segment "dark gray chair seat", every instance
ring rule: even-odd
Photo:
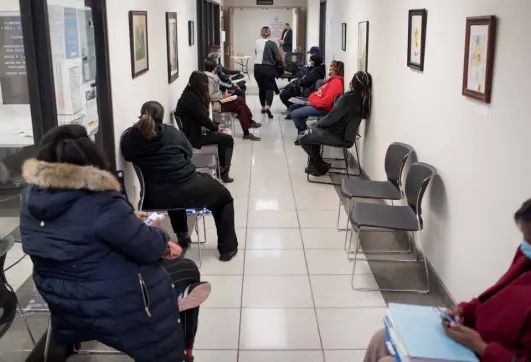
[[[217,161],[215,155],[211,154],[208,154],[194,153],[192,157],[192,163],[199,169],[213,169],[211,170],[217,169]]]
[[[343,179],[341,186],[341,195],[345,198],[354,198],[352,197],[375,199],[400,200],[402,197],[400,190],[389,181],[376,181],[356,179],[351,179],[349,180]]]
[[[413,210],[408,206],[391,206],[378,204],[362,203],[356,203],[353,208],[351,216],[351,222],[359,227],[366,227],[381,228],[405,231],[415,231],[419,230],[417,218]]]

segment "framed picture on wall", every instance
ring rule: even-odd
[[[368,57],[369,35],[369,22],[365,21],[358,24],[358,62],[357,70],[367,72],[368,66]]]
[[[343,51],[346,51],[347,45],[347,23],[342,23],[342,35],[341,42],[342,40],[341,46]]]
[[[408,31],[408,39],[407,66],[420,71],[424,70],[425,47],[426,43],[427,13],[426,9],[409,10]]]
[[[129,14],[130,48],[131,54],[131,59],[132,77],[135,78],[145,73],[149,70],[149,61],[148,38],[148,32],[147,11],[130,11]]]
[[[483,16],[481,17],[470,17],[466,19],[466,26],[463,79],[462,94],[486,103],[490,103],[491,97],[495,48],[496,26],[496,16]]]
[[[189,44],[190,46],[194,45],[195,41],[195,30],[194,21],[188,21],[188,26]]]
[[[179,76],[178,46],[177,19],[177,13],[173,12],[166,12],[166,21],[167,43],[167,52],[168,74],[168,82],[171,83],[176,80]]]

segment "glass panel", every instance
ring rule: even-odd
[[[23,185],[21,177],[21,166],[27,158],[34,157],[36,153],[33,136],[34,134],[31,114],[20,11],[19,0],[0,0],[0,7],[0,266],[5,272],[7,281],[17,293],[19,300],[23,303],[27,301],[32,289],[32,267],[31,260],[23,254],[18,229],[19,222],[20,194]],[[0,338],[0,360],[5,361],[24,360],[33,346],[30,336],[22,320],[15,318],[6,334]],[[0,331],[4,328],[14,310],[8,307],[0,309]],[[10,298],[3,281],[0,285],[0,295],[4,298]],[[43,329],[32,322],[31,328],[34,333],[43,332]]]
[[[96,56],[94,31],[90,1],[80,0],[48,0],[48,10],[51,46],[52,53],[58,115],[58,124],[80,124],[86,127],[90,136],[94,140],[99,127],[99,122],[96,89]]]

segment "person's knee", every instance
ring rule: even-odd
[[[190,276],[197,280],[198,281],[200,281],[200,273],[199,268],[196,263],[192,260],[190,259],[182,258],[181,261],[181,267],[182,269],[186,269],[190,271]]]
[[[228,148],[234,148],[234,139],[231,135],[223,133],[220,138],[220,140],[219,145],[224,146]]]
[[[385,329],[381,329],[375,333],[371,339],[369,346],[372,347],[378,347],[384,345],[385,345],[387,336],[386,337],[386,333]]]

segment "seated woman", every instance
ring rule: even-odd
[[[310,67],[307,73],[302,77],[288,84],[280,94],[280,99],[288,109],[293,103],[289,102],[289,99],[293,97],[299,97],[308,98],[311,93],[316,90],[315,87],[317,81],[325,78],[325,69],[323,65],[323,60],[321,56],[316,54],[311,56],[310,61]]]
[[[243,131],[243,139],[254,141],[260,141],[261,139],[249,132],[249,128],[260,128],[261,124],[252,120],[252,113],[243,98],[236,96],[236,100],[227,101],[227,98],[231,97],[231,94],[221,92],[220,87],[219,79],[215,73],[217,68],[217,63],[209,59],[205,60],[205,70],[204,75],[206,75],[200,83],[205,84],[204,78],[206,78],[210,101],[212,102],[213,112],[231,112],[236,114]]]
[[[175,115],[180,118],[183,126],[182,130],[194,148],[200,149],[204,146],[211,145],[217,145],[220,165],[220,178],[225,183],[230,183],[234,181],[229,175],[234,145],[234,140],[232,136],[224,132],[224,128],[210,119],[208,110],[210,106],[208,86],[208,78],[201,72],[193,72],[190,78],[187,86],[183,92],[177,104]],[[154,114],[155,121],[159,120],[161,123],[164,116],[164,108],[157,102],[150,106]]]
[[[306,122],[309,117],[322,117],[329,113],[332,108],[337,97],[342,94],[344,90],[343,79],[343,72],[344,66],[343,62],[337,61],[333,61],[330,67],[329,73],[329,77],[323,85],[316,91],[311,93],[304,105],[293,104],[290,108],[290,116],[294,123],[297,130],[297,136],[308,128]],[[297,139],[294,144],[299,145],[299,140]]]
[[[168,234],[161,228],[146,225],[142,220],[143,214],[135,215],[134,209],[121,192],[119,182],[109,171],[109,163],[88,136],[85,127],[78,125],[66,125],[52,129],[42,139],[36,159],[30,159],[23,165],[23,175],[28,185],[21,200],[20,227],[24,252],[30,256],[34,265],[33,277],[38,290],[50,308],[54,338],[63,343],[72,344],[96,340],[129,355],[136,361],[150,362],[191,360],[193,344],[197,327],[198,307],[210,293],[209,283],[199,283],[199,271],[192,261],[178,258],[182,251],[180,247],[170,241]]]
[[[236,95],[243,98],[245,101],[246,93],[245,93],[246,89],[245,80],[238,83],[234,83],[230,77],[229,73],[224,73],[225,68],[221,65],[220,60],[221,52],[213,52],[208,55],[208,59],[218,64],[215,73],[218,76],[220,84],[220,90],[223,92],[227,92],[232,95]]]
[[[447,310],[460,324],[443,322],[443,327],[447,335],[458,343],[474,351],[479,357],[481,362],[527,362],[531,360],[531,295],[529,291],[531,287],[531,199],[526,201],[514,216],[517,225],[523,235],[523,240],[508,270],[494,286],[488,289],[478,297]],[[389,356],[386,346],[384,331],[379,331],[373,336],[365,356],[365,362],[394,362],[396,358]]]
[[[370,74],[365,72],[357,72],[353,77],[350,83],[349,91],[342,95],[336,102],[331,112],[324,117],[320,119],[316,125],[311,127],[304,132],[300,134],[299,139],[300,144],[309,157],[309,164],[305,171],[314,176],[321,176],[327,173],[330,168],[330,164],[326,163],[321,156],[320,150],[322,145],[330,146],[343,145],[346,130],[351,121],[361,123],[362,119],[366,119],[370,116],[371,106],[371,98],[372,78]]]
[[[212,213],[216,224],[218,239],[218,249],[221,261],[230,261],[238,252],[238,244],[234,222],[234,204],[233,199],[229,191],[209,174],[197,172],[192,162],[192,147],[183,132],[170,125],[162,123],[160,105],[156,108],[152,108],[153,102],[147,102],[142,106],[140,119],[134,126],[125,131],[122,136],[121,145],[122,154],[126,160],[135,164],[142,170],[146,189],[143,207],[148,210],[164,210],[181,209],[168,212],[172,227],[178,238],[178,244],[184,248],[188,248],[190,241],[188,230],[186,208],[208,208]]]

